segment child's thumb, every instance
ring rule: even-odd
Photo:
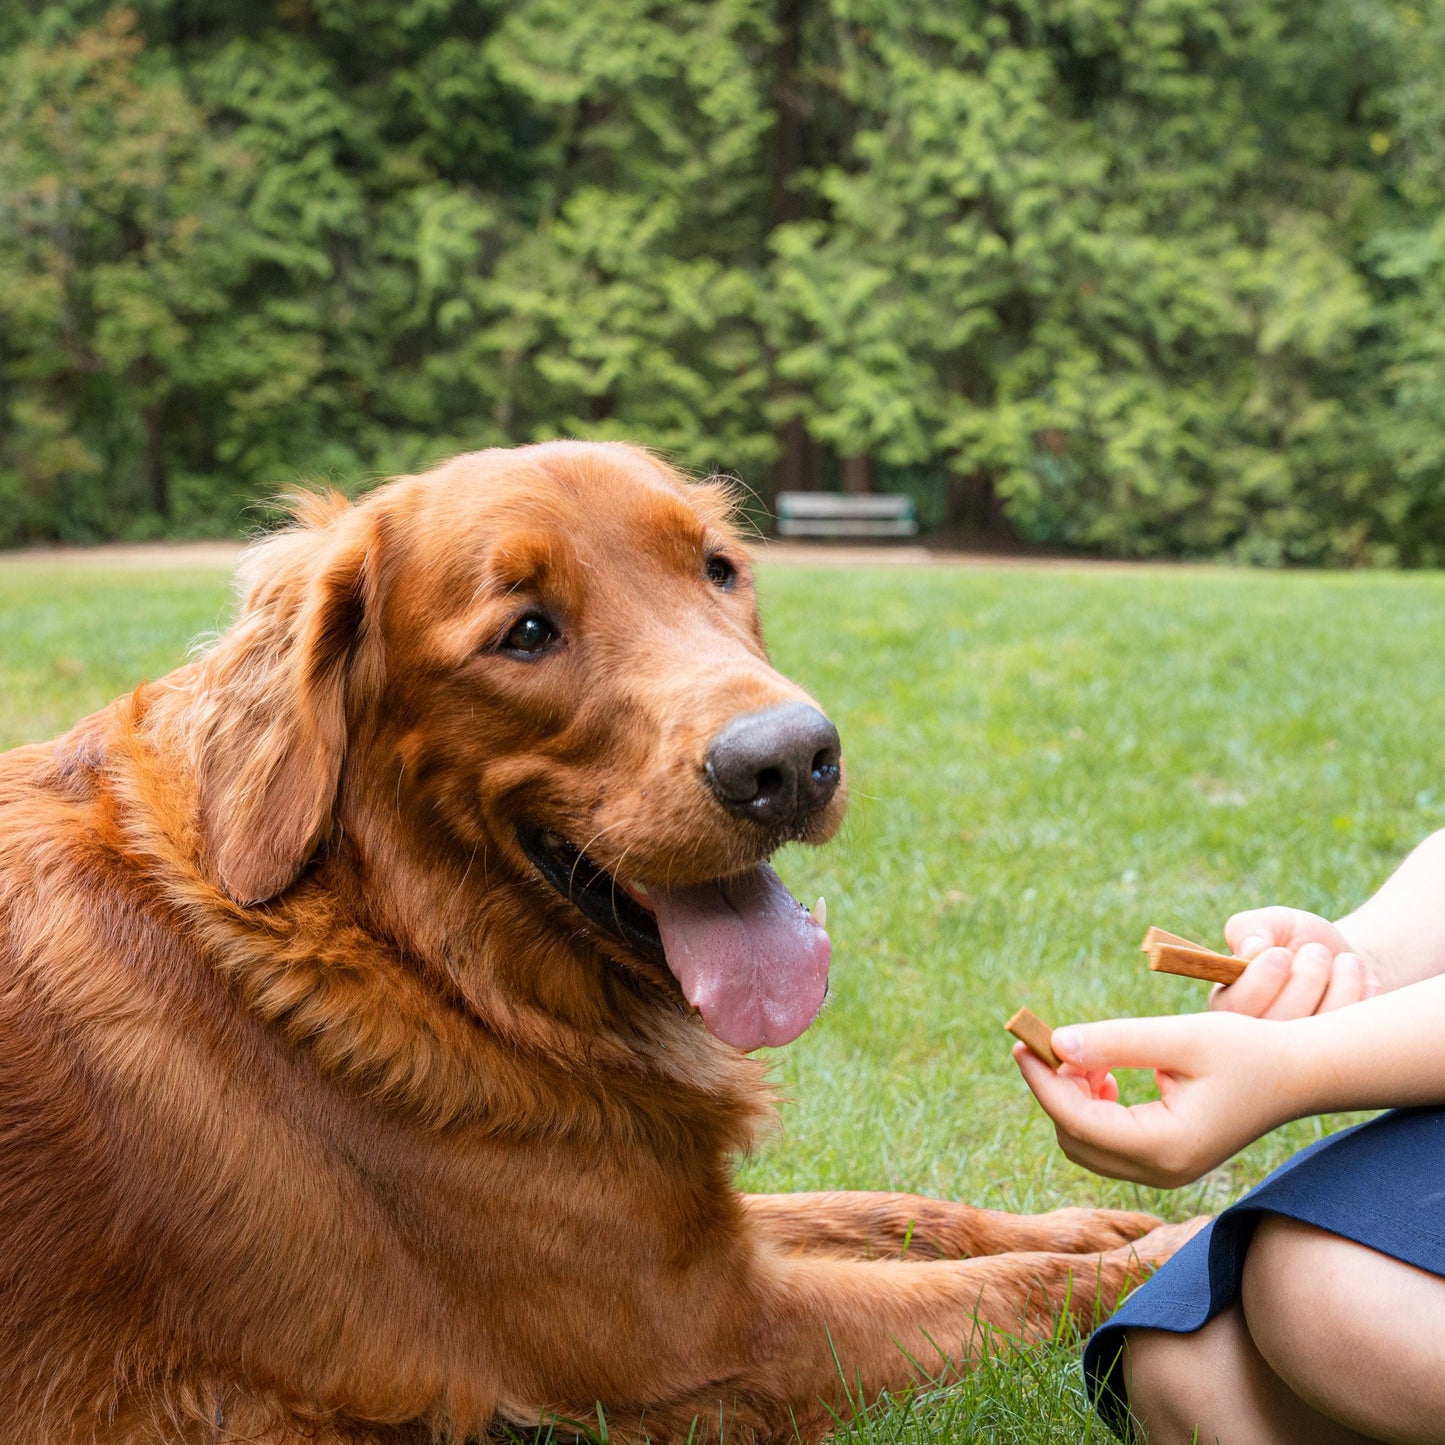
[[[1059,1059],[1085,1070],[1140,1067],[1166,1067],[1175,1062],[1185,1041],[1179,1026],[1184,1021],[1174,1017],[1123,1019],[1069,1025],[1053,1030],[1052,1045]]]

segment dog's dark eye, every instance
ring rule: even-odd
[[[532,612],[526,614],[517,620],[502,640],[502,648],[507,651],[527,655],[538,653],[557,640],[559,632],[549,619],[541,613]]]
[[[713,555],[705,560],[705,575],[711,583],[723,590],[731,589],[737,575],[736,568],[728,559],[720,555]]]

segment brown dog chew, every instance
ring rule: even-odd
[[[1153,970],[1227,985],[1237,980],[1246,967],[1246,962],[1233,956],[1214,952],[1179,936],[1151,926],[1141,944],[1141,948],[1148,956],[1149,967]]]
[[[1005,1025],[1006,1030],[1024,1043],[1034,1055],[1052,1068],[1057,1069],[1061,1063],[1051,1046],[1052,1029],[1026,1007],[1020,1007]]]
[[[753,1047],[784,1042],[812,1023],[826,985],[827,937],[766,864],[784,844],[827,842],[845,808],[840,741],[815,702],[767,660],[752,579],[722,483],[691,482],[646,452],[618,444],[571,443],[473,453],[364,495],[300,499],[292,526],[252,547],[242,564],[235,620],[202,654],[45,741],[0,755],[0,1445],[461,1445],[555,1420],[604,1424],[612,1442],[816,1441],[861,1404],[966,1367],[979,1341],[1051,1339],[1061,1312],[1087,1323],[1189,1236],[1142,1213],[1074,1208],[1021,1216],[891,1192],[746,1196],[734,1184],[736,1162],[771,1125],[777,1090]]]
[[[1145,950],[1162,945],[1171,945],[1192,950],[1207,952],[1203,947],[1181,936],[1157,927],[1150,926],[1140,947]]]

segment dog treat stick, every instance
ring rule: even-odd
[[[1152,970],[1225,984],[1233,983],[1247,967],[1245,961],[1229,955],[1216,953],[1197,944],[1161,929],[1150,927],[1140,947],[1148,956],[1149,966]]]
[[[1021,1041],[1040,1059],[1052,1068],[1058,1068],[1061,1062],[1051,1047],[1051,1028],[1027,1008],[1020,1008],[1010,1019],[1005,1026],[1008,1031]]]

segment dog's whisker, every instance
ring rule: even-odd
[[[483,850],[483,873],[485,878],[485,852],[482,842],[473,845],[461,877],[453,891],[452,898],[453,903],[460,897],[479,850]]]
[[[623,868],[628,853],[633,845],[628,844],[619,858],[616,870],[609,873],[611,899],[610,899],[614,921],[621,927],[622,922],[617,912],[617,892]]]

